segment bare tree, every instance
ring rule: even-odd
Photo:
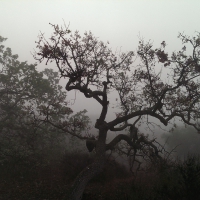
[[[45,39],[43,34],[40,34],[37,44],[38,51],[34,53],[35,58],[41,62],[46,59],[46,63],[54,61],[62,77],[66,78],[67,82],[65,87],[67,91],[76,90],[80,91],[87,98],[92,98],[100,104],[102,108],[99,116],[94,127],[99,130],[97,139],[93,139],[87,140],[87,145],[89,152],[95,149],[96,155],[95,161],[81,172],[77,177],[72,188],[72,192],[69,199],[74,200],[80,199],[88,182],[102,170],[106,160],[105,157],[106,151],[114,149],[119,142],[124,141],[128,144],[129,148],[125,149],[124,153],[128,155],[133,156],[135,161],[139,151],[152,158],[162,159],[160,152],[155,140],[149,140],[148,137],[138,133],[138,124],[143,123],[150,124],[149,118],[157,119],[159,123],[168,126],[171,120],[178,118],[184,123],[193,126],[196,130],[200,130],[198,122],[199,114],[199,76],[200,68],[199,61],[200,33],[196,37],[190,38],[181,33],[179,36],[184,46],[180,51],[172,53],[171,58],[165,51],[166,44],[164,40],[159,48],[154,49],[150,41],[146,43],[141,39],[136,53],[132,52],[124,53],[119,52],[114,54],[107,44],[103,43],[93,36],[91,32],[85,33],[83,37],[76,31],[73,35],[66,25],[64,28],[51,24],[54,30],[52,37],[48,40]],[[116,118],[109,122],[105,121],[109,108],[108,94],[114,90],[118,95],[117,106],[120,111],[116,114]],[[129,128],[130,135],[122,134],[118,134],[110,143],[106,144],[107,131],[120,131]],[[186,48],[187,44],[192,46],[192,54],[188,56]],[[162,78],[162,70],[156,71],[158,67],[166,72],[167,76],[166,81]],[[133,59],[135,56],[140,63],[134,66]]]

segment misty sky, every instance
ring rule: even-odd
[[[78,30],[82,33],[86,31],[90,31],[101,40],[109,42],[114,51],[118,48],[122,48],[122,51],[136,50],[139,36],[147,40],[151,39],[155,45],[159,45],[165,39],[169,50],[179,50],[181,42],[177,38],[178,32],[183,32],[191,36],[195,34],[195,31],[200,31],[200,0],[0,0],[0,35],[8,39],[5,45],[12,48],[14,54],[18,54],[20,61],[28,61],[29,64],[37,62],[32,57],[31,53],[35,47],[35,42],[40,31],[45,34],[48,39],[53,31],[49,23],[63,25],[63,19],[66,24],[70,24],[69,28],[73,31]],[[100,107],[93,99],[84,103],[85,108],[94,112],[98,111]],[[79,98],[80,94],[76,94],[77,98],[76,105],[79,105],[83,100]],[[38,69],[41,70],[45,68],[45,63],[38,65]],[[70,99],[74,98],[75,94],[73,91],[68,97]],[[78,110],[82,107],[78,106],[75,108]]]

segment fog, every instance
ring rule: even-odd
[[[200,25],[199,20],[200,14],[199,10],[200,2],[197,0],[190,1],[186,0],[165,0],[161,1],[155,0],[150,1],[146,0],[128,0],[124,1],[120,0],[61,0],[57,1],[53,0],[28,1],[22,0],[0,0],[0,25],[1,23],[0,35],[7,38],[5,45],[11,48],[14,54],[19,54],[19,61],[26,61],[29,63],[34,63],[36,62],[31,54],[36,46],[35,42],[40,31],[45,34],[46,39],[50,37],[53,30],[49,23],[61,25],[66,23],[72,31],[78,30],[81,34],[86,31],[90,31],[97,37],[104,42],[109,41],[111,48],[115,51],[120,49],[125,52],[131,50],[136,51],[140,36],[146,40],[150,40],[158,47],[163,40],[167,42],[167,50],[170,52],[177,50],[181,47],[181,43],[177,36],[180,31],[191,36],[195,34],[195,31],[200,31]],[[78,111],[84,109],[88,110],[89,115],[98,117],[98,114],[101,108],[99,104],[92,99],[85,99],[83,95],[78,92],[68,92],[67,100],[69,100],[73,110]],[[42,70],[47,67],[57,70],[54,64],[46,66],[44,62],[40,64],[38,62],[38,70]],[[116,116],[114,114],[116,107],[112,108],[112,103],[109,109],[108,120]],[[64,87],[66,83],[63,78],[60,82]],[[114,97],[112,93],[109,98],[112,100]],[[161,134],[162,130],[155,130]]]

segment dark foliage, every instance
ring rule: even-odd
[[[131,199],[140,200],[190,200],[199,199],[200,195],[199,189],[200,177],[200,165],[199,158],[194,156],[190,156],[184,161],[180,161],[176,163],[170,163],[170,167],[163,164],[165,166],[157,166],[152,168],[148,166],[148,171],[138,173],[136,177],[134,177],[119,164],[109,159],[104,171],[96,177],[93,181],[89,183],[83,195],[83,200],[89,200],[93,199],[102,200],[133,200]],[[93,161],[93,158],[87,154],[65,154],[60,162],[52,163],[45,167],[40,167],[36,169],[26,169],[26,171],[31,171],[22,177],[19,175],[23,173],[25,168],[18,168],[18,172],[14,168],[8,171],[11,173],[4,173],[8,166],[1,166],[1,172],[0,191],[1,195],[0,199],[5,200],[28,200],[26,199],[35,200],[42,200],[46,199],[53,200],[59,200],[67,195],[71,184],[78,171]]]

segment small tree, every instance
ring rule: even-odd
[[[89,151],[95,150],[96,154],[96,158],[94,162],[80,173],[74,183],[71,195],[69,199],[80,199],[87,183],[101,171],[105,162],[105,155],[106,151],[111,150],[121,141],[125,141],[129,147],[125,153],[133,156],[134,160],[142,154],[151,157],[154,161],[161,159],[160,152],[154,140],[148,140],[148,137],[138,133],[138,127],[140,123],[145,123],[150,124],[149,117],[157,119],[159,123],[167,126],[172,119],[179,118],[182,122],[192,126],[199,131],[199,126],[197,121],[199,117],[199,76],[200,68],[199,61],[200,33],[195,37],[191,38],[181,34],[179,36],[184,46],[180,51],[172,53],[171,58],[165,51],[166,42],[162,41],[160,48],[154,49],[150,41],[146,43],[141,39],[136,54],[133,52],[114,54],[107,44],[103,43],[93,36],[91,32],[85,33],[83,37],[76,31],[73,35],[67,26],[63,28],[56,25],[52,25],[54,32],[51,38],[47,41],[41,33],[37,44],[38,51],[34,57],[41,62],[46,59],[46,63],[55,61],[56,65],[59,70],[61,77],[66,78],[67,82],[65,87],[67,91],[76,90],[80,91],[87,98],[92,98],[100,104],[102,108],[100,115],[95,124],[95,128],[99,130],[97,140],[88,139],[86,143]],[[114,90],[118,95],[117,106],[120,110],[112,121],[106,122],[105,120],[109,107],[108,94]],[[130,134],[118,134],[110,143],[106,144],[106,140],[108,131],[120,131],[129,128]],[[164,68],[167,75],[162,81],[161,70],[156,71],[157,67]],[[188,56],[185,48],[189,43],[192,47],[192,54]],[[133,59],[135,54],[140,63],[134,66]]]

